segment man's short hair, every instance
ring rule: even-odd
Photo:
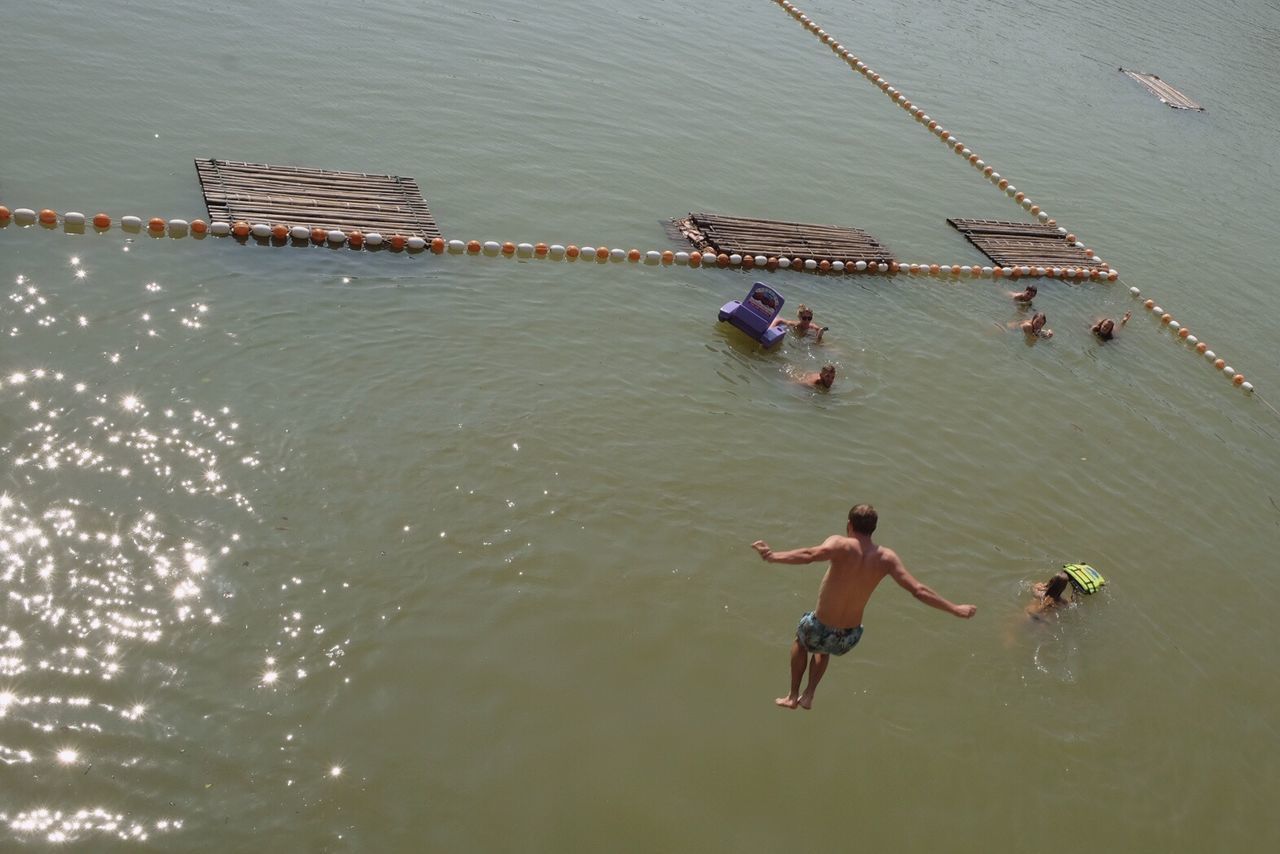
[[[878,520],[878,515],[874,507],[868,504],[858,504],[849,511],[848,520],[854,531],[861,534],[870,535],[875,531]]]

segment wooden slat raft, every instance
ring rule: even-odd
[[[857,228],[725,216],[707,213],[691,213],[686,217],[671,220],[671,234],[689,239],[699,250],[713,250],[717,253],[836,261],[889,263],[895,260],[891,253],[873,237]]]
[[[1140,84],[1164,103],[1173,108],[1200,111],[1204,112],[1205,108],[1192,100],[1183,93],[1168,84],[1156,75],[1119,68],[1120,71]]]
[[[374,232],[431,238],[442,236],[413,178],[385,175],[269,165],[211,159],[194,160],[211,221],[233,222],[237,220],[332,230]]]
[[[946,221],[958,230],[981,252],[999,266],[1027,266],[1103,268],[1097,259],[1086,255],[1084,250],[1067,242],[1066,238],[1056,227],[1045,224],[951,218]]]

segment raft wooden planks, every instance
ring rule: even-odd
[[[1098,268],[1103,266],[1096,259],[1085,254],[1084,250],[1067,242],[1066,235],[1059,232],[1056,226],[1036,223],[950,218],[946,221],[961,232],[969,242],[996,264],[1002,266],[1029,266]]]
[[[1173,108],[1186,110],[1205,111],[1204,107],[1200,105],[1181,92],[1164,81],[1157,75],[1120,68],[1119,70],[1127,76],[1136,81],[1154,95],[1162,102]]]
[[[695,211],[686,217],[673,219],[668,233],[682,235],[700,250],[710,249],[725,254],[760,255],[768,257],[797,257],[831,261],[888,263],[895,260],[891,252],[867,233],[858,228],[727,216]]]
[[[442,236],[414,179],[399,176],[272,165],[211,159],[194,160],[211,221],[231,222],[241,220],[349,232],[355,230],[431,238]]]

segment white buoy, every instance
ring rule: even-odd
[[[674,254],[674,261],[677,265],[686,266],[689,261],[689,252],[685,251],[679,251]]]
[[[1051,216],[1046,212],[1042,210],[1037,216],[1039,222],[1043,223],[1047,223]]]
[[[1156,316],[1162,316],[1164,313],[1163,309],[1158,305],[1154,305],[1151,310]]]
[[[450,239],[446,245],[447,251],[452,254],[461,254],[465,252],[466,246],[465,242],[459,239]]]
[[[343,244],[346,240],[346,234],[340,230],[335,229],[327,232],[327,238],[328,242],[336,244]]]
[[[844,272],[845,268],[845,262],[838,260],[833,262],[832,261],[831,269],[835,272],[840,273]]]
[[[628,255],[627,251],[620,248],[615,248],[610,251],[609,256],[611,261],[616,262],[625,261]]]
[[[365,245],[372,247],[377,247],[383,245],[384,241],[383,235],[377,232],[371,232],[366,234],[364,240]]]
[[[785,256],[778,259],[778,264],[781,269],[788,269],[791,265],[791,260]]]
[[[991,277],[994,269],[990,266],[983,266],[981,269],[981,273],[983,277]]]
[[[308,240],[310,236],[309,228],[297,224],[290,229],[290,236],[296,240]]]
[[[1215,361],[1217,357],[1213,350],[1206,350],[1204,354],[1205,358],[1209,361]]]
[[[1140,290],[1137,286],[1133,286],[1129,288],[1130,294],[1135,297],[1140,296]]]
[[[168,232],[173,236],[181,236],[186,234],[189,229],[189,223],[183,219],[170,219],[167,224]]]
[[[998,183],[1002,178],[998,172],[994,172],[989,176],[989,180],[993,183]]]
[[[818,266],[818,262],[814,259],[810,258],[804,260],[804,268],[809,271],[815,270]]]
[[[986,165],[985,161],[980,158],[973,163],[974,167],[980,170],[985,169]]]
[[[1187,335],[1185,341],[1188,345],[1193,346],[1198,343],[1198,338],[1193,335]]]
[[[767,257],[762,255],[756,255],[753,259],[755,266],[760,267],[764,267],[767,265],[768,261]]]
[[[25,208],[18,208],[13,211],[13,218],[17,224],[27,224],[36,221],[36,213],[33,209]],[[140,226],[140,218],[138,221]]]
[[[662,252],[655,250],[648,250],[644,256],[644,263],[648,265],[657,265],[661,262]]]
[[[729,262],[731,266],[739,266],[742,261],[742,255],[735,253],[729,256]]]
[[[64,213],[63,218],[64,224],[68,226],[83,226],[86,220],[85,215],[81,212],[72,211]]]
[[[863,272],[867,270],[868,266],[867,262],[863,260],[858,260],[860,261],[855,262],[855,269],[859,272]]]
[[[564,258],[566,249],[565,246],[558,244],[553,244],[549,247],[548,256],[553,260],[560,260]]]
[[[265,223],[258,222],[253,224],[250,229],[251,235],[256,238],[266,238],[271,236],[271,226]]]
[[[960,273],[963,275],[969,275],[972,269],[969,265],[964,265],[960,267]]]
[[[1252,393],[1254,391],[1254,387],[1250,381],[1244,381],[1241,386],[1242,390],[1248,393]]]
[[[422,236],[412,236],[407,239],[406,245],[409,250],[416,252],[421,251],[427,246],[427,241]]]
[[[529,243],[517,243],[516,256],[523,258],[528,258],[533,256],[534,252],[534,246]]]
[[[210,234],[221,237],[226,236],[230,233],[231,227],[230,223],[223,221],[215,221],[210,224],[209,229]],[[123,218],[122,225],[123,227]]]
[[[140,217],[131,215],[121,216],[120,223],[122,229],[130,231],[136,231],[141,229],[142,225],[142,221]],[[227,234],[231,231],[228,223]],[[14,213],[16,218],[16,216],[19,211]]]
[[[594,247],[588,246],[583,246],[580,251],[580,257],[583,259],[594,259],[596,251]]]
[[[1011,183],[1008,187],[1007,185],[1005,192],[1011,198],[1015,196],[1018,191]]]
[[[877,269],[880,273],[884,273],[888,272],[889,268],[888,264],[883,262],[877,265]]]
[[[1223,368],[1223,373],[1228,377],[1233,377],[1236,372],[1234,368],[1228,365]]]
[[[1168,325],[1171,330],[1175,332],[1181,328],[1181,324],[1177,321],[1173,319]]]
[[[494,256],[500,253],[501,249],[501,245],[499,242],[490,240],[483,242],[482,247],[483,253],[488,256]]]

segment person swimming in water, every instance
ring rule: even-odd
[[[1038,293],[1038,289],[1035,284],[1029,283],[1023,291],[1012,291],[1007,293],[1014,302],[1026,305],[1031,303]]]
[[[1044,327],[1048,320],[1046,314],[1038,311],[1030,320],[1022,321],[1013,321],[1008,324],[1008,328],[1019,328],[1029,340],[1048,339],[1053,336],[1053,330]]]
[[[800,303],[797,310],[797,320],[790,320],[780,317],[775,319],[771,325],[785,325],[802,337],[807,336],[811,331],[816,333],[815,341],[821,344],[824,333],[828,331],[828,327],[818,327],[813,324],[814,313],[806,304]]]
[[[829,390],[833,385],[836,374],[836,367],[832,364],[828,364],[823,365],[819,372],[807,372],[797,379],[797,381],[816,389]]]
[[[1070,604],[1070,599],[1065,595],[1070,587],[1070,577],[1066,571],[1059,571],[1046,582],[1040,582],[1033,585],[1032,590],[1037,598],[1026,608],[1026,612],[1032,620],[1042,620],[1045,614],[1053,610]]]
[[[1101,318],[1092,325],[1091,331],[1100,341],[1104,342],[1113,340],[1117,325],[1115,321],[1110,318]],[[1123,316],[1118,325],[1119,327],[1123,327],[1130,320],[1132,315],[1132,311],[1127,311]]]

